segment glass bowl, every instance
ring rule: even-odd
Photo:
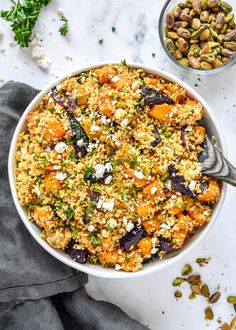
[[[198,75],[211,75],[219,73],[233,66],[236,62],[236,51],[231,60],[222,66],[221,67],[210,70],[203,70],[195,69],[191,67],[187,67],[178,62],[178,60],[173,56],[172,55],[168,49],[165,42],[165,34],[164,30],[166,26],[166,17],[168,13],[170,13],[174,6],[178,4],[178,3],[185,2],[185,0],[181,1],[182,0],[166,0],[165,4],[164,5],[160,14],[158,27],[161,44],[168,58],[180,68],[184,70],[186,72],[191,72]],[[236,0],[226,0],[226,2],[232,6],[233,10],[232,12],[234,13],[236,18]]]

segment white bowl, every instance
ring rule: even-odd
[[[37,242],[49,253],[65,264],[76,269],[89,274],[92,275],[105,278],[125,278],[138,277],[158,271],[177,261],[186,254],[202,240],[206,237],[206,235],[212,227],[221,208],[225,197],[226,189],[226,184],[223,184],[222,191],[220,199],[214,209],[211,220],[208,224],[189,239],[179,253],[161,260],[157,260],[144,265],[142,270],[134,273],[130,273],[103,268],[102,266],[89,264],[80,264],[74,261],[64,252],[53,248],[46,243],[40,236],[41,229],[36,225],[29,221],[25,209],[21,206],[17,197],[15,181],[16,177],[15,173],[16,165],[15,156],[18,134],[26,128],[26,118],[29,112],[30,112],[37,107],[46,93],[53,87],[68,77],[73,76],[85,71],[99,67],[109,63],[100,63],[95,65],[82,68],[68,75],[61,78],[53,84],[47,87],[34,98],[24,112],[17,126],[13,136],[10,148],[8,163],[8,169],[10,185],[13,198],[16,208],[23,222],[28,230]],[[207,130],[208,136],[214,136],[218,146],[226,157],[226,151],[223,138],[216,120],[211,109],[198,93],[197,93],[188,85],[173,75],[164,71],[136,63],[134,64],[130,63],[128,66],[136,68],[142,68],[148,73],[160,76],[167,80],[175,82],[184,88],[191,96],[202,104],[206,113],[204,124]]]

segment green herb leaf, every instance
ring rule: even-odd
[[[127,67],[127,64],[125,59],[124,59],[120,61],[122,62],[121,63],[122,65]]]
[[[68,32],[69,28],[68,23],[68,19],[66,19],[63,15],[60,19],[61,22],[62,20],[63,24],[59,29],[59,31],[62,36],[66,36],[66,35]]]
[[[91,174],[93,173],[91,169],[87,169],[84,174],[85,179],[88,179]]]
[[[0,13],[0,17],[11,23],[11,28],[13,32],[14,36],[14,40],[18,43],[21,48],[28,47],[29,43],[30,43],[33,29],[37,21],[42,8],[48,5],[53,0],[26,0],[22,1],[16,0],[18,1],[12,1],[12,5],[9,10],[3,11],[3,9]]]
[[[122,201],[127,201],[128,199],[128,195],[124,193],[123,192],[121,197]]]
[[[113,26],[112,28],[112,32],[115,33],[116,32],[116,28]]]
[[[72,151],[70,154],[70,159],[73,160],[75,159],[75,152]]]

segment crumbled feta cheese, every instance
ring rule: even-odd
[[[126,226],[126,231],[130,232],[134,227],[134,224],[132,222],[128,222],[128,224]]]
[[[41,44],[42,40],[40,34],[36,33],[31,43],[32,51],[32,58],[35,60],[39,67],[40,67],[45,70],[49,68],[50,63],[47,57],[45,56],[44,51],[44,50]]]
[[[189,189],[192,191],[195,189],[196,185],[196,181],[194,180],[192,180],[189,185]]]
[[[106,124],[107,121],[106,116],[102,116],[101,119],[102,123],[105,124]]]
[[[89,232],[93,232],[95,229],[96,228],[92,225],[89,225],[87,229]]]
[[[120,77],[118,76],[112,76],[114,77],[110,80],[113,82],[116,82],[120,80]]]
[[[100,129],[100,127],[96,125],[92,125],[90,129],[90,131],[99,131]]]
[[[185,131],[187,131],[191,132],[192,130],[192,126],[187,126],[185,129]]]
[[[120,119],[125,116],[126,113],[124,109],[119,108],[119,109],[116,110],[115,114],[115,118],[119,120]]]
[[[118,254],[122,254],[122,250],[120,249],[118,249]]]
[[[66,178],[66,174],[59,172],[55,174],[57,175],[54,177],[58,180],[62,181]]]
[[[112,167],[111,162],[107,162],[109,163],[105,163],[105,167],[108,172],[112,170]]]
[[[59,16],[63,16],[64,15],[64,11],[60,6],[57,10],[57,12]]]
[[[153,196],[156,192],[157,190],[157,187],[152,187],[150,191]]]
[[[166,150],[172,153],[173,155],[174,153],[174,152],[171,148],[167,147],[165,147],[165,151]]]
[[[77,143],[75,143],[79,146],[82,146],[83,144],[83,139],[77,140]]]
[[[57,143],[54,149],[56,152],[61,154],[62,153],[68,149],[68,148],[67,144],[63,142],[58,142],[60,143]]]
[[[124,216],[122,220],[124,225],[128,224],[127,223],[127,218]]]
[[[126,118],[122,120],[120,124],[122,128],[123,127],[126,127],[127,126],[129,121],[128,120],[127,118]]]
[[[167,223],[162,223],[160,226],[160,228],[165,229],[170,229],[170,225],[166,224]]]
[[[168,180],[167,181],[165,184],[166,187],[170,192],[172,188],[171,182],[172,181]]]
[[[103,178],[104,172],[105,174],[106,167],[104,165],[100,164],[96,164],[94,167],[95,171],[95,176],[97,179],[102,178]]]
[[[46,149],[44,149],[48,152],[51,152],[51,148],[50,147],[46,147]]]
[[[60,168],[60,166],[56,165],[54,165],[53,168],[55,170],[59,170]]]
[[[152,240],[152,244],[154,247],[157,241],[157,238],[154,237],[150,240]]]
[[[109,184],[110,184],[113,178],[112,175],[110,175],[105,179],[104,183],[108,185]]]
[[[113,228],[117,227],[117,221],[114,219],[110,219],[108,223],[107,224],[111,227],[109,228]]]
[[[101,208],[104,201],[103,198],[100,198],[98,201],[97,205],[97,209],[100,209]]]
[[[115,265],[115,270],[118,271],[121,269],[121,266],[118,264]]]
[[[137,178],[141,180],[144,179],[144,176],[142,172],[136,170],[135,169],[134,174]]]
[[[155,247],[153,247],[151,251],[151,254],[153,254],[157,253],[159,249]]]
[[[141,157],[138,157],[137,160],[137,162],[141,162]]]
[[[113,199],[108,202],[103,202],[102,206],[104,210],[108,210],[108,211],[112,212],[112,211],[114,207],[114,199]]]
[[[34,192],[37,193],[35,194],[39,196],[41,193],[38,186],[37,185],[34,187]]]

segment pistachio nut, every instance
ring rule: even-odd
[[[178,3],[178,6],[182,9],[186,8],[187,6],[185,2],[180,2],[182,3]]]
[[[200,69],[200,61],[196,58],[193,56],[189,56],[188,59],[190,66],[194,68],[195,69]]]
[[[234,51],[232,51],[228,49],[223,48],[221,51],[221,54],[224,56],[230,57],[234,55]]]
[[[191,16],[187,14],[181,13],[180,15],[180,19],[189,23],[190,25],[192,21],[192,17]]]
[[[202,54],[201,56],[201,60],[204,61],[211,63],[214,62],[215,58],[215,55],[212,53],[208,54]]]
[[[230,57],[228,57],[224,56],[223,58],[222,56],[222,60],[224,64],[228,63],[230,61]]]
[[[202,13],[201,11],[200,17],[200,21],[203,22],[209,22],[209,18],[210,16],[208,11],[203,11]]]
[[[175,24],[175,26],[177,29],[181,27],[184,28],[188,26],[188,22],[184,21],[176,21]]]
[[[188,14],[193,18],[196,14],[195,12],[194,9],[191,9],[190,13]]]
[[[173,7],[172,12],[173,16],[176,18],[178,18],[180,15],[182,10],[181,9],[178,5],[177,5]]]
[[[212,309],[210,308],[212,307],[207,307],[205,310],[205,319],[208,320],[213,320],[214,318],[214,314]]]
[[[187,41],[183,38],[182,37],[178,39],[176,43],[177,47],[179,50],[179,51],[183,53],[187,51],[189,47],[189,45]]]
[[[208,0],[208,7],[213,8],[217,6],[218,6],[221,1],[222,0]]]
[[[201,61],[200,66],[202,70],[212,70],[213,68],[212,64],[208,62],[204,61]]]
[[[166,24],[169,29],[172,29],[174,27],[175,19],[173,14],[172,13],[168,13],[166,17]]]
[[[189,65],[189,62],[187,58],[183,58],[177,61],[179,62],[179,63],[184,66],[189,67],[190,63]]]
[[[201,33],[205,30],[205,26],[201,26],[198,30],[194,31],[191,36],[191,39],[198,39]]]
[[[210,30],[210,34],[212,38],[218,39],[218,33],[214,30],[212,28],[208,29]]]
[[[201,33],[199,38],[200,38],[201,41],[204,41],[208,39],[210,35],[210,31],[211,30],[207,29],[205,30]]]
[[[231,322],[231,329],[233,329],[231,330],[236,329],[236,317],[234,317]]]
[[[176,32],[170,31],[167,33],[167,37],[171,39],[176,40],[180,37],[179,36]]]
[[[200,53],[201,49],[198,44],[192,44],[189,49],[189,51],[193,51],[194,52],[194,56],[197,57]]]
[[[210,46],[206,45],[207,46],[203,47],[199,54],[200,56],[206,54],[210,54],[212,50]]]
[[[190,12],[190,8],[186,7],[188,8],[183,9],[181,13],[184,14],[188,15]]]
[[[199,0],[192,0],[192,3],[193,9],[196,14],[200,14],[201,12],[201,4]]]
[[[192,50],[188,52],[187,57],[187,58],[192,57],[194,57],[194,50],[193,52]]]
[[[198,30],[200,28],[201,24],[201,23],[200,19],[196,18],[193,18],[191,26],[194,30]]]
[[[218,13],[220,10],[221,9],[217,6],[218,7],[214,7],[211,9],[214,13]]]
[[[208,5],[207,0],[201,0],[201,7],[204,12],[208,7]]]
[[[208,42],[207,45],[213,48],[219,46],[219,42]]]
[[[178,28],[177,31],[178,35],[183,38],[188,39],[192,38],[191,37],[191,33],[188,29],[184,28]]]
[[[234,14],[232,13],[228,13],[225,17],[225,22],[228,23],[230,21],[234,18]]]
[[[173,54],[174,57],[178,60],[182,58],[183,56],[183,54],[177,49]]]
[[[166,45],[168,49],[171,53],[174,53],[176,49],[176,47],[173,40],[168,38],[166,38]]]
[[[220,4],[221,9],[226,13],[230,13],[232,10],[232,6],[226,2],[222,1]]]
[[[228,296],[227,298],[227,302],[231,304],[235,304],[236,302],[236,296]]]
[[[224,40],[227,41],[231,41],[235,39],[236,37],[236,29],[234,30],[233,30],[225,34]]]
[[[236,51],[236,42],[234,41],[227,41],[229,42],[224,42],[223,44],[224,48],[234,51]]]
[[[216,21],[216,26],[215,24],[216,29],[220,30],[221,29],[222,29],[225,23],[225,17],[224,13],[220,12],[217,14]]]
[[[176,277],[172,283],[173,286],[179,286],[186,280],[184,278],[178,277],[177,278]],[[181,58],[180,62],[182,60]]]
[[[212,63],[214,67],[214,68],[218,68],[222,66],[223,66],[224,63],[218,58],[215,58],[215,59]]]

